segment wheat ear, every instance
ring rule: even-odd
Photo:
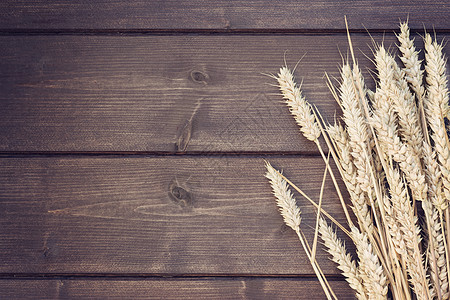
[[[365,84],[364,78],[359,67],[355,64],[352,69],[352,74],[355,84],[354,89],[355,87],[355,93],[359,95],[359,99],[361,107],[361,111],[364,115],[364,104],[370,102],[372,97],[374,96],[374,92],[370,91]],[[382,165],[378,155],[372,155],[372,153],[376,148],[375,138],[374,137],[372,131],[369,126],[367,126],[368,142],[368,153],[372,160],[374,169],[378,181],[383,181],[383,177],[384,175],[382,169]],[[367,116],[365,116],[366,121],[367,123]],[[361,89],[361,91],[358,90]]]
[[[398,292],[404,292],[404,296],[407,299],[411,299],[409,292],[409,285],[407,281],[407,276],[406,271],[402,272],[402,266],[406,265],[404,261],[407,255],[405,242],[394,212],[390,198],[386,195],[383,196],[383,202],[385,214],[385,222],[388,228],[387,234],[390,235],[390,239],[387,240],[390,241],[391,253],[394,252],[398,253],[400,255],[396,256],[392,255],[394,261],[394,265],[397,267],[395,275],[396,279],[395,284],[399,285],[398,286]]]
[[[369,151],[364,148],[369,144],[369,137],[368,130],[364,115],[359,102],[359,99],[355,91],[351,67],[347,64],[343,64],[341,71],[342,80],[340,85],[339,94],[341,102],[341,106],[343,113],[343,119],[345,123],[349,138],[349,142],[351,149],[351,153],[353,157],[353,161],[357,169],[357,180],[362,190],[371,195],[373,194],[370,176],[370,161],[366,154]]]
[[[420,121],[424,136],[429,144],[429,139],[424,108],[424,104],[425,90],[423,82],[423,72],[421,64],[422,62],[419,58],[419,54],[414,45],[414,39],[410,39],[410,31],[407,22],[400,22],[400,32],[397,36],[399,43],[398,47],[402,54],[400,58],[404,66],[405,78],[411,88],[414,92],[417,99]]]
[[[279,175],[280,173],[271,166],[270,163],[266,162],[266,170],[267,168],[266,176],[269,180],[281,214],[286,225],[292,228],[296,233],[310,261],[314,271],[328,299],[337,298],[328,283],[319,266],[315,260],[312,260],[311,251],[304,238],[300,230],[301,216],[301,212],[297,205],[294,197],[288,186],[287,182]]]
[[[327,164],[327,159],[318,139],[322,133],[323,129],[310,105],[302,95],[300,88],[297,85],[291,70],[286,67],[282,67],[279,72],[278,76],[274,76],[277,80],[282,94],[291,112],[300,128],[301,131],[308,140],[314,141],[324,161],[327,165],[328,171],[335,187],[347,220],[348,224],[353,224],[349,214],[343,197],[333,172],[329,164]]]
[[[447,200],[443,197],[442,186],[442,179],[440,169],[436,159],[436,154],[428,143],[424,143],[423,148],[424,157],[423,158],[427,180],[429,188],[428,191],[429,197],[428,201],[424,201],[422,204],[424,210],[427,215],[431,215],[430,226],[431,224],[428,234],[430,241],[429,252],[433,251],[436,258],[436,263],[434,264],[432,260],[429,261],[430,265],[430,271],[438,274],[439,282],[435,285],[439,287],[442,295],[442,299],[448,299],[450,296],[446,261],[446,257],[443,232],[444,226],[440,222],[439,210],[441,212],[447,208]],[[434,279],[436,275],[432,273]]]
[[[393,208],[393,213],[401,231],[405,249],[396,249],[400,255],[406,255],[407,268],[415,291],[420,299],[429,299],[429,286],[422,258],[422,255],[419,247],[421,239],[420,236],[420,229],[417,224],[418,220],[410,201],[408,195],[404,182],[403,182],[397,169],[393,168],[391,164],[389,164],[386,173],[386,177],[388,180],[392,206]]]
[[[296,201],[285,180],[284,180],[279,176],[274,168],[268,163],[266,163],[267,172],[266,176],[270,181],[273,192],[277,202],[278,207],[286,225],[290,227],[295,231],[300,226],[301,220],[301,212],[296,203]]]
[[[378,140],[387,161],[390,156],[400,164],[401,169],[405,174],[407,180],[416,200],[422,200],[427,198],[427,186],[424,173],[421,166],[421,161],[419,157],[408,144],[402,142],[398,135],[397,120],[394,112],[392,95],[396,85],[395,76],[396,67],[393,57],[389,55],[383,46],[380,46],[375,55],[375,59],[379,80],[374,99],[373,108],[374,108],[371,123],[376,130]]]
[[[361,189],[357,180],[358,175],[357,170],[353,162],[353,158],[351,154],[351,150],[349,142],[349,138],[347,133],[341,125],[335,124],[327,127],[327,132],[332,140],[334,141],[334,148],[339,158],[338,162],[341,170],[341,175],[349,193],[353,211],[363,225],[364,223],[370,233],[373,229],[373,223],[367,203],[368,203],[367,197],[363,190]]]
[[[447,84],[447,80],[445,72],[446,68],[446,59],[442,52],[443,48],[442,44],[438,44],[437,41],[433,41],[430,35],[426,33],[425,38],[425,56],[426,64],[425,66],[427,87],[425,101],[425,110],[427,118],[427,122],[431,129],[431,137],[434,143],[434,149],[436,152],[442,176],[443,188],[445,196],[447,200],[447,205],[450,198],[450,145],[447,133],[444,119],[449,115],[449,97]],[[446,240],[450,242],[450,216],[449,211],[447,208],[444,212],[440,211],[441,224],[444,228],[443,216],[445,212],[445,226],[444,235],[447,237],[443,239],[447,254],[447,270],[450,271],[450,254]],[[449,277],[450,282],[450,273],[448,273]]]
[[[450,145],[445,126],[444,119],[448,114],[449,107],[448,106],[449,97],[448,93],[447,80],[445,73],[446,61],[442,52],[442,46],[435,41],[433,42],[430,34],[425,34],[426,64],[425,69],[427,73],[426,80],[428,84],[427,91],[427,95],[425,99],[425,109],[428,123],[432,131],[432,138],[441,168],[441,172],[443,177],[444,190],[447,199],[450,199]]]
[[[424,139],[422,128],[419,121],[419,115],[414,96],[410,91],[407,81],[404,78],[404,71],[400,69],[396,63],[392,63],[394,70],[394,80],[396,84],[391,85],[390,95],[393,99],[394,109],[398,116],[399,127],[399,131],[404,140],[411,148],[411,149],[418,158],[422,157],[422,147]]]
[[[441,297],[441,299],[449,299],[449,288],[446,258],[446,249],[442,227],[440,220],[440,215],[438,210],[428,201],[423,201],[422,206],[424,211],[428,210],[427,214],[431,215],[430,222],[430,227],[428,230],[427,235],[429,240],[428,243],[427,251],[430,258],[434,255],[434,259],[428,259],[429,269],[435,290]]]
[[[353,239],[355,243],[359,260],[359,266],[358,270],[363,283],[364,288],[367,292],[368,299],[387,299],[387,293],[388,289],[386,277],[383,269],[377,256],[374,254],[371,243],[368,241],[368,237],[366,233],[361,233],[356,227],[352,227],[352,233]]]
[[[408,82],[418,98],[419,102],[423,101],[423,97],[425,96],[425,89],[423,85],[423,70],[421,69],[421,65],[422,61],[419,58],[419,53],[416,49],[414,45],[414,39],[410,39],[410,30],[407,22],[400,22],[400,34],[396,35],[399,42],[398,49],[401,51],[402,55],[400,58],[404,66],[404,70],[406,74],[405,78]]]
[[[330,227],[322,217],[319,222],[320,222],[319,231],[322,239],[328,251],[332,256],[333,261],[338,264],[338,268],[342,271],[342,273],[345,277],[351,288],[355,290],[357,299],[364,300],[362,299],[367,299],[365,291],[355,263],[352,259],[349,253],[348,254],[344,244],[337,236],[335,232],[331,226]]]
[[[279,72],[277,78],[281,92],[291,112],[300,128],[301,131],[308,140],[316,142],[319,137],[321,132],[318,126],[315,118],[311,110],[311,107],[302,94],[301,89],[296,84],[292,72],[286,67],[282,67]]]
[[[296,185],[287,178],[281,173],[276,170],[275,171],[281,178],[287,182],[289,186],[290,186],[294,189],[300,194],[321,213],[325,216],[331,221],[339,228],[348,236],[351,237],[350,235],[351,235],[349,231],[341,224],[334,218],[316,203],[303,191]]]

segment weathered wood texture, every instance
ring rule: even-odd
[[[377,42],[381,41],[386,30],[385,44],[394,45],[393,31],[408,14],[412,31],[436,28],[440,41],[450,34],[449,1],[267,1],[174,1],[66,1],[56,0],[42,1],[6,0],[0,2],[0,258],[0,299],[129,299],[324,299],[307,259],[294,233],[283,224],[266,179],[263,158],[268,159],[314,199],[318,198],[324,164],[317,154],[315,146],[301,137],[271,78],[262,73],[276,73],[282,64],[285,51],[288,65],[292,67],[307,52],[296,71],[307,99],[317,106],[327,120],[333,120],[337,107],[325,84],[324,72],[336,77],[342,53],[345,58],[348,49],[343,17],[347,14],[355,47],[368,54],[371,41],[363,28],[368,28]],[[340,299],[354,299],[353,294],[325,252],[319,246],[318,259]],[[345,222],[334,188],[328,180],[324,194],[324,208],[341,222]],[[303,213],[302,229],[312,240],[315,210],[297,194]],[[360,51],[355,52],[371,88],[373,83],[367,70],[373,66]],[[449,53],[450,45],[445,43],[445,52]]]
[[[408,15],[413,28],[423,29],[423,24],[434,24],[437,29],[450,29],[450,3],[444,0],[434,1],[376,1],[372,0],[358,1],[313,0],[303,1],[290,0],[274,1],[267,0],[233,1],[175,0],[141,1],[112,1],[88,0],[69,2],[60,0],[42,1],[27,1],[5,0],[0,2],[0,28],[11,29],[115,29],[242,29],[300,29],[327,30],[344,28],[344,14],[349,18],[351,28],[364,29],[363,25],[370,29],[389,29],[396,28],[399,18],[407,19]]]
[[[324,73],[328,72],[332,76],[338,76],[338,65],[341,60],[340,52],[347,53],[347,39],[345,35],[304,36],[147,36],[143,37],[73,36],[16,36],[0,37],[0,151],[155,151],[166,152],[183,151],[224,152],[262,151],[271,152],[294,151],[305,153],[316,153],[315,145],[301,136],[296,125],[278,94],[277,88],[269,85],[277,82],[261,73],[276,73],[283,64],[283,55],[285,50],[288,63],[292,68],[302,55],[306,54],[296,71],[299,81],[304,78],[303,91],[309,101],[317,106],[326,118],[332,122],[338,108],[325,84]],[[352,38],[356,49],[360,49],[365,53],[369,52],[370,38],[364,34],[357,34]],[[367,69],[372,69],[372,63],[358,50],[357,57],[371,87],[373,82]],[[395,39],[391,36],[385,38],[385,44],[394,45]],[[383,36],[375,36],[376,41],[381,41]],[[449,36],[438,36],[441,40]],[[450,44],[444,49],[449,52]]]
[[[190,279],[167,279],[118,280],[114,279],[106,280],[92,279],[86,280],[0,280],[0,294],[8,299],[131,299],[191,299],[195,300],[202,299],[253,299],[257,300],[290,299],[303,299],[307,300],[324,299],[325,297],[318,282],[313,280],[300,279],[244,278],[212,278]],[[339,281],[331,281],[330,284],[339,299],[354,299],[353,293],[345,282]]]
[[[120,157],[44,157],[0,158],[0,261],[0,272],[22,274],[37,273],[158,274],[223,274],[269,275],[273,274],[310,275],[314,274],[294,232],[285,226],[278,212],[267,180],[263,177],[265,170],[263,158],[245,157],[152,157],[140,158]],[[278,168],[285,169],[285,173],[314,199],[318,197],[325,164],[318,158],[293,157],[289,158],[274,157],[269,160]],[[323,208],[344,223],[339,201],[331,184],[326,184]],[[312,242],[315,211],[311,205],[299,196],[298,200],[303,212],[303,229]],[[317,255],[326,274],[340,274],[325,252],[321,251]]]

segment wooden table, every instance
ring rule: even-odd
[[[318,106],[326,118],[332,121],[338,108],[325,84],[324,73],[337,77],[339,65],[348,52],[343,15],[348,17],[358,60],[371,87],[369,52],[371,44],[366,27],[376,41],[394,46],[398,20],[408,16],[414,33],[435,29],[439,40],[450,38],[450,6],[448,1],[268,1],[174,1],[26,1],[4,0],[0,4],[0,265],[0,299],[107,299],[323,299],[324,295],[294,233],[283,224],[264,176],[264,158],[280,169],[312,197],[317,199],[324,165],[314,145],[302,137],[267,73],[276,73],[285,61],[291,67],[306,53],[296,71],[308,100]],[[352,292],[324,251],[320,249],[318,258],[339,299],[353,299]],[[329,181],[325,189],[324,208],[343,223],[344,217],[332,186]],[[312,241],[315,211],[298,195],[303,214],[303,229]],[[448,42],[444,50],[450,54]]]

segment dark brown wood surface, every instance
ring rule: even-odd
[[[264,177],[264,158],[224,156],[220,157],[62,157],[4,158],[0,161],[2,189],[0,193],[0,213],[2,236],[0,247],[1,273],[98,273],[103,274],[138,273],[168,275],[179,274],[314,275],[313,271],[293,231],[287,228],[277,213],[276,204],[271,198],[271,190]],[[289,158],[274,157],[269,160],[278,168],[282,169],[315,199],[317,199],[325,166],[321,158],[293,157]],[[339,221],[345,223],[339,208],[339,201],[332,186],[327,186],[324,195],[324,209],[334,214]],[[303,212],[305,234],[312,238],[315,210],[305,200],[299,198]],[[338,271],[325,253],[320,251],[319,255],[325,273],[337,275]],[[301,177],[308,178],[308,182],[301,181]]]
[[[260,300],[287,299],[322,300],[325,296],[318,282],[306,279],[288,278],[251,278],[239,277],[230,279],[221,277],[219,278],[190,278],[180,279],[176,278],[154,279],[130,279],[120,280],[110,279],[103,280],[99,278],[74,280],[69,279],[33,280],[0,280],[0,289],[4,297],[23,300],[28,299],[129,299],[131,294],[133,299],[190,299],[194,300],[203,299],[256,299]],[[339,299],[354,299],[347,283],[340,281],[331,281],[330,284]]]
[[[339,111],[325,84],[324,72],[337,77],[339,65],[348,52],[343,15],[348,17],[358,60],[371,87],[371,61],[364,55],[369,53],[373,43],[364,28],[369,29],[375,41],[395,47],[394,31],[400,19],[409,19],[419,47],[424,26],[430,31],[435,27],[439,40],[448,40],[450,33],[450,6],[448,1],[192,1],[7,1],[0,1],[0,262],[0,299],[323,299],[324,295],[295,234],[283,224],[264,174],[264,158],[280,169],[314,199],[318,198],[324,165],[314,145],[303,138],[267,74],[276,73],[285,61],[292,67],[306,53],[295,72],[308,100],[317,106],[327,120],[332,121]],[[339,299],[353,299],[353,293],[320,245],[318,258]],[[332,184],[328,178],[324,195],[324,208],[341,222],[345,220]],[[308,239],[312,241],[315,211],[301,196],[296,195],[303,212],[302,227]],[[450,54],[450,45],[445,43],[445,52]]]
[[[292,118],[273,85],[277,81],[262,74],[276,73],[283,64],[284,51],[290,67],[294,66],[299,58],[306,54],[297,69],[299,81],[303,79],[303,90],[309,101],[317,106],[327,120],[332,122],[339,109],[325,84],[324,73],[338,76],[341,53],[348,53],[347,39],[344,34],[337,35],[263,36],[175,36],[121,37],[111,36],[12,36],[0,37],[0,96],[2,117],[0,121],[0,151],[69,152],[137,152],[282,152],[317,153],[315,145],[301,136]],[[362,54],[370,52],[370,38],[366,35],[355,35],[354,40],[358,60],[363,70],[372,68],[372,63]],[[395,37],[375,35],[374,40],[395,46]],[[365,72],[368,85],[374,86],[369,72]],[[446,44],[445,50],[450,52],[450,45]],[[447,35],[440,35],[441,40]]]
[[[366,0],[362,1],[310,0],[306,1],[288,0],[275,1],[265,0],[234,1],[174,0],[132,1],[128,2],[120,1],[83,0],[74,3],[60,0],[39,1],[5,0],[0,2],[0,28],[11,29],[55,29],[59,31],[71,29],[126,29],[130,30],[143,29],[158,30],[183,29],[209,29],[230,30],[237,29],[291,29],[328,31],[345,29],[343,18],[346,14],[351,21],[351,28],[364,29],[363,25],[370,29],[393,29],[400,18],[405,19],[409,16],[413,28],[423,29],[423,24],[433,24],[438,29],[450,29],[450,3],[445,0],[382,1]]]

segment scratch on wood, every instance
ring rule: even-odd
[[[67,212],[68,214],[67,209],[56,209],[54,210],[48,210],[47,212],[51,214],[60,215],[67,214]]]
[[[46,257],[50,254],[50,248],[48,246],[48,239],[50,234],[47,231],[44,235],[43,240],[43,245],[42,249],[43,253],[43,256]]]
[[[61,290],[64,284],[65,283],[61,280],[58,280],[56,283],[55,299],[60,299],[61,295]]]
[[[238,294],[242,297],[239,298],[243,299],[247,299],[246,294],[247,287],[246,282],[245,280],[241,280],[240,283],[241,283],[238,290]]]
[[[198,111],[201,105],[201,101],[202,99],[201,98],[198,102],[197,100],[196,106],[193,111],[190,117],[185,123],[181,129],[177,140],[175,144],[176,151],[179,152],[185,152],[186,150],[192,135],[192,131],[193,127],[192,125],[194,117]]]

